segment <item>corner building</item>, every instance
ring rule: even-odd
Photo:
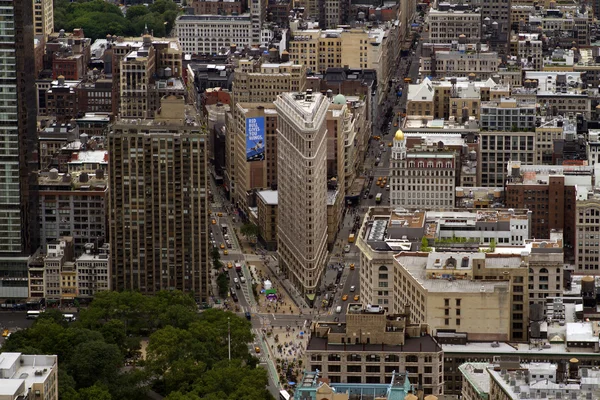
[[[304,93],[285,93],[279,96],[275,102],[278,114],[278,157],[277,161],[278,177],[278,249],[280,264],[288,278],[309,301],[313,298],[319,281],[325,267],[327,252],[327,139],[326,119],[329,103],[325,96],[319,93],[314,94],[310,90]]]
[[[198,300],[207,298],[210,284],[208,261],[208,191],[206,149],[206,135],[197,120],[195,111],[185,108],[183,97],[169,96],[162,99],[161,107],[153,120],[122,119],[116,122],[108,136],[110,159],[110,233],[113,288],[117,290],[138,290],[145,294],[154,294],[161,290],[180,290],[192,294]]]

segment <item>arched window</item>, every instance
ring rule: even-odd
[[[548,272],[549,271],[545,268],[543,268],[540,270],[540,274],[541,273],[547,274]]]
[[[382,271],[388,271],[388,268],[385,266],[380,266],[379,269],[380,273]]]

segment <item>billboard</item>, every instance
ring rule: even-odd
[[[264,160],[265,156],[265,117],[254,117],[246,119],[246,154],[247,162]]]

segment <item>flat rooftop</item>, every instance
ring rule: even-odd
[[[270,205],[277,205],[278,203],[278,191],[274,190],[262,190],[264,191],[259,191],[257,194],[262,200],[265,204]]]
[[[498,290],[508,293],[510,289],[508,281],[485,281],[465,279],[450,279],[443,276],[446,274],[440,273],[439,278],[431,279],[427,278],[427,273],[435,269],[439,259],[439,270],[443,272],[443,266],[452,258],[456,261],[455,265],[460,266],[466,271],[471,271],[473,260],[485,257],[485,253],[442,253],[438,252],[426,253],[409,253],[403,252],[395,256],[396,261],[428,292],[480,293],[486,292],[491,293]],[[462,267],[463,260],[468,260],[468,267]],[[486,258],[486,267],[489,261]],[[458,268],[453,271],[461,271]]]
[[[323,338],[312,336],[309,341],[306,347],[307,351],[349,352],[388,352],[392,353],[405,352],[422,352],[427,353],[440,351],[441,347],[437,343],[431,336],[428,335],[416,338],[406,338],[404,345],[359,344],[329,344],[327,338]]]

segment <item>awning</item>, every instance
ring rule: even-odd
[[[307,294],[306,296],[308,300],[313,301],[315,300],[315,294]]]

